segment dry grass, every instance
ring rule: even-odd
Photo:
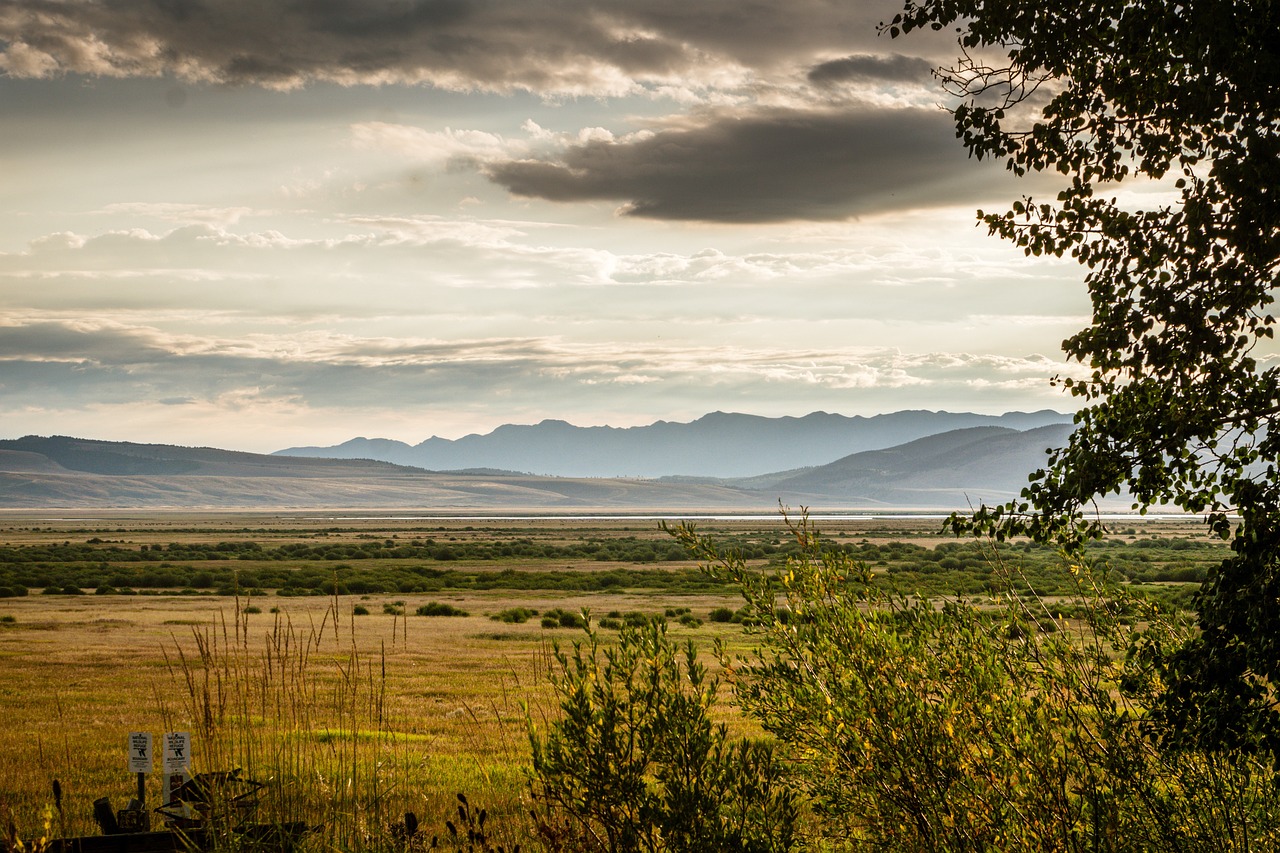
[[[517,813],[527,755],[524,709],[545,714],[547,648],[552,636],[569,642],[578,632],[491,621],[487,615],[518,605],[543,610],[551,608],[661,612],[665,602],[651,595],[547,595],[495,592],[470,595],[252,599],[262,613],[244,615],[244,600],[209,597],[36,596],[3,601],[0,611],[15,621],[0,625],[0,804],[10,810],[21,834],[37,831],[55,777],[64,791],[63,833],[92,835],[91,802],[104,795],[121,807],[136,787],[126,768],[125,739],[129,731],[191,731],[196,772],[242,767],[252,777],[273,783],[262,817],[325,824],[324,846],[361,849],[407,810],[429,821],[448,815],[459,791],[508,813]],[[381,613],[383,602],[402,601],[408,614],[431,598],[469,610],[470,617],[402,617]],[[723,596],[689,596],[678,603],[702,613],[727,602]],[[159,774],[148,778],[149,805],[159,804]],[[738,634],[736,626],[706,625],[698,634]],[[371,610],[370,615],[352,616],[357,603]]]
[[[61,782],[64,809],[52,829],[63,835],[94,834],[92,800],[105,795],[122,806],[136,786],[126,767],[125,742],[129,731],[191,731],[196,772],[237,768],[272,785],[264,816],[326,825],[316,844],[333,849],[370,849],[389,823],[411,809],[436,831],[461,790],[499,815],[518,812],[527,752],[523,709],[527,703],[537,717],[548,712],[547,644],[553,636],[569,642],[577,632],[492,621],[487,616],[509,608],[660,612],[668,605],[689,607],[703,619],[714,607],[741,603],[728,595],[580,594],[497,591],[452,594],[235,599],[209,596],[43,596],[0,601],[0,647],[0,810],[11,815],[23,837],[39,833],[54,778]],[[355,540],[391,536],[486,537],[517,525],[523,535],[556,543],[584,535],[667,538],[652,521],[523,521],[519,522],[344,520],[335,532],[332,519],[311,515],[169,514],[52,517],[52,513],[0,513],[0,539],[16,544],[74,540],[94,535],[137,543],[183,541],[298,541],[319,536]],[[865,521],[823,526],[832,539],[928,539],[937,535],[938,520]],[[672,624],[672,634],[745,643],[739,626],[710,624],[694,630]],[[416,617],[413,611],[430,599],[469,610],[469,617]],[[767,521],[718,522],[715,527],[734,532],[771,528]],[[384,602],[403,601],[407,618],[382,613]],[[149,805],[159,804],[160,780],[149,777]],[[264,612],[245,616],[243,607],[250,603]],[[369,615],[353,616],[356,605],[367,607]]]

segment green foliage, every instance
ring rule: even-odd
[[[1266,749],[1280,757],[1280,616],[1273,604],[1280,590],[1280,365],[1267,356],[1276,329],[1272,306],[1280,277],[1280,33],[1280,6],[1217,0],[1196,3],[1008,0],[909,0],[889,33],[957,28],[961,59],[939,77],[962,102],[953,110],[957,132],[973,156],[1003,159],[1013,172],[1059,172],[1064,186],[1049,204],[1024,198],[1007,212],[981,215],[990,230],[1032,254],[1069,255],[1085,266],[1093,311],[1091,325],[1064,342],[1065,354],[1088,369],[1085,377],[1059,380],[1083,405],[1067,447],[1055,451],[1019,501],[954,522],[956,527],[1074,544],[1100,533],[1102,524],[1081,512],[1095,496],[1128,491],[1137,510],[1167,504],[1205,517],[1209,529],[1232,543],[1233,554],[1212,571],[1197,601],[1202,633],[1172,656],[1163,675],[1177,683],[1157,712],[1192,740],[1238,749],[1263,729]],[[1116,200],[1116,185],[1134,177],[1172,180],[1176,202],[1152,209],[1129,210]]]
[[[798,785],[823,818],[814,828],[816,845],[845,844],[867,850],[1080,850],[1267,849],[1280,840],[1280,778],[1274,765],[1243,752],[1223,755],[1163,745],[1144,711],[1164,695],[1159,662],[1187,641],[1189,626],[1118,590],[1101,564],[1070,562],[1074,620],[1056,620],[1035,596],[1009,596],[984,606],[907,597],[874,583],[871,569],[837,547],[827,547],[805,519],[792,528],[799,547],[779,574],[758,572],[683,527],[673,532],[707,563],[707,571],[741,587],[759,644],[749,655],[720,654],[740,705],[778,740]],[[992,573],[1012,578],[1017,573],[996,556]]]
[[[751,740],[731,741],[724,725],[711,722],[719,684],[700,662],[692,641],[681,648],[667,638],[665,622],[649,620],[642,626],[623,625],[614,646],[604,646],[592,630],[568,652],[556,645],[551,679],[561,711],[543,734],[530,722],[532,758],[531,788],[543,836],[556,835],[561,849],[603,851],[686,851],[692,853],[727,851],[782,851],[792,847],[797,804],[783,781],[783,770],[769,744]]]
[[[279,597],[345,594],[470,592],[497,589],[524,590],[598,591],[650,589],[673,593],[725,591],[726,587],[692,567],[673,570],[646,568],[590,570],[545,570],[536,564],[504,569],[501,565],[444,568],[371,556],[354,563],[297,561],[273,546],[230,553],[259,554],[260,561],[238,560],[215,566],[139,562],[139,556],[196,553],[176,543],[163,550],[109,552],[119,545],[99,540],[98,545],[0,547],[0,588],[24,594],[26,589],[70,586],[86,589],[114,589],[116,594],[181,590],[181,594],[233,595],[244,589],[274,589]],[[977,542],[947,542],[931,547],[900,541],[873,543],[842,543],[841,547],[851,556],[887,568],[875,581],[905,591],[935,595],[984,593],[991,582]],[[1147,538],[1127,543],[1108,539],[1091,545],[1090,550],[1105,555],[1115,568],[1133,581],[1197,582],[1228,553],[1221,541]],[[1068,592],[1056,570],[1055,550],[1021,542],[1017,545],[1029,584],[1042,593]],[[727,538],[734,548],[765,565],[781,565],[794,546],[766,544],[777,538],[772,530],[754,533],[736,533]],[[479,550],[501,553],[503,539],[499,536]],[[687,608],[671,607],[672,618],[679,618]]]
[[[505,609],[490,617],[492,620],[510,624],[522,624],[526,622],[534,616],[538,615],[538,611],[533,609],[518,606]]]
[[[554,608],[543,613],[540,621],[543,628],[569,628],[580,629],[585,628],[587,624],[584,614],[559,608]]]
[[[469,615],[467,611],[456,607],[447,603],[432,601],[418,607],[415,612],[419,616],[465,617]]]

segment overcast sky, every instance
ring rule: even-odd
[[[933,36],[893,41],[875,32],[897,3],[808,0],[543,0],[66,0],[3,0],[0,12],[0,438],[39,433],[266,451],[364,436],[419,442],[556,417],[582,426],[692,419],[713,410],[796,416],[819,410],[855,415],[915,408],[997,412],[1072,407],[1047,381],[1062,370],[1060,341],[1088,320],[1081,272],[1069,261],[1030,261],[974,224],[976,208],[1001,209],[1025,191],[999,167],[965,158],[929,69],[952,58],[954,46]]]

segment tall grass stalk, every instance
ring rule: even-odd
[[[176,643],[166,657],[179,699],[176,706],[162,708],[167,727],[192,727],[196,773],[240,769],[243,775],[265,783],[253,822],[274,823],[302,822],[316,828],[312,838],[326,849],[353,850],[375,846],[390,824],[411,809],[417,759],[412,753],[408,739],[391,731],[387,723],[387,663],[385,645],[370,652],[359,647],[353,625],[344,638],[336,598],[319,623],[300,628],[286,616],[276,614],[261,646],[251,642],[250,619],[238,602],[230,622],[224,613],[214,625],[192,629],[193,652]],[[215,820],[232,824],[244,816],[220,811],[215,805]]]

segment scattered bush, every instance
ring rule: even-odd
[[[559,608],[555,608],[546,612],[541,619],[542,628],[570,628],[581,629],[586,627],[586,622],[582,614]]]
[[[461,609],[447,603],[432,601],[418,607],[415,615],[426,616],[464,617],[469,615],[467,611]]]
[[[708,620],[714,623],[728,623],[733,621],[734,611],[727,607],[718,607],[709,612]]]
[[[640,611],[628,611],[623,614],[622,620],[625,625],[637,628],[643,627],[655,621],[665,621],[656,616],[652,617]]]
[[[362,605],[353,605],[352,612],[353,616],[362,616],[369,615],[370,613],[369,609]]]
[[[539,614],[536,610],[523,607],[515,607],[505,609],[490,617],[492,620],[510,624],[522,624],[526,622],[531,618]]]

